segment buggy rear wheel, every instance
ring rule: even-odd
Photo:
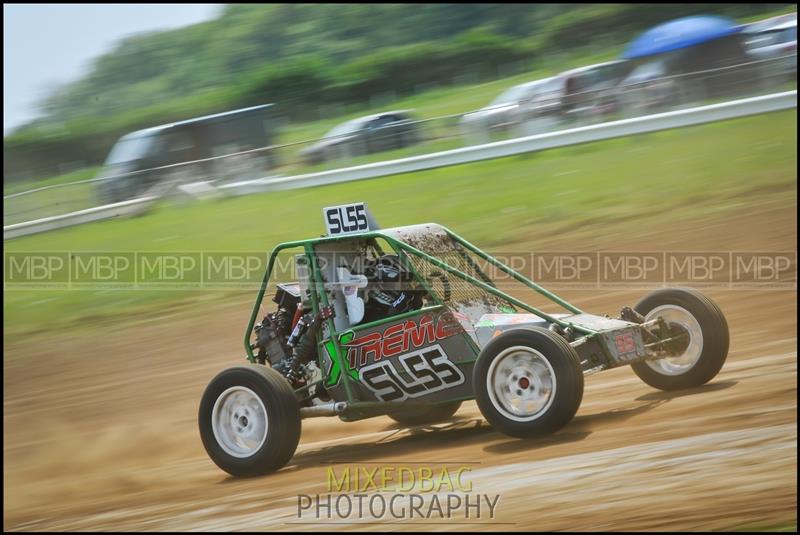
[[[404,410],[395,410],[388,413],[389,417],[400,424],[409,426],[430,424],[446,420],[455,414],[461,406],[461,401],[457,401],[433,405],[424,409]]]
[[[523,438],[545,435],[556,431],[565,425],[573,418],[579,407],[582,399],[584,380],[579,358],[575,350],[560,336],[541,327],[508,331],[489,342],[479,355],[473,373],[473,383],[477,402],[482,414],[493,427],[507,435]]]
[[[688,288],[667,288],[652,292],[639,301],[634,308],[649,321],[661,316],[669,325],[682,329],[688,336],[686,347],[680,355],[631,364],[634,371],[646,384],[662,390],[675,390],[701,386],[716,376],[721,369],[727,357],[729,346],[729,332],[726,320],[720,309],[715,303],[698,291]]]
[[[250,365],[231,368],[218,374],[208,385],[201,399],[198,418],[201,438],[208,455],[218,467],[232,475],[243,477],[266,474],[280,469],[291,459],[299,442],[301,427],[299,405],[289,384],[279,373],[265,366]]]

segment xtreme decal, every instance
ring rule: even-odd
[[[332,340],[328,339],[322,345],[324,352],[324,361],[323,368],[326,378],[325,383],[326,387],[332,387],[338,384],[342,374],[342,370],[339,364],[340,360],[335,345]],[[350,331],[340,336],[339,341],[343,346],[351,341],[354,336],[354,332]],[[351,376],[353,380],[358,380],[358,375],[357,370],[347,366],[347,362],[345,360],[346,373]]]
[[[347,350],[347,361],[351,369],[360,368],[366,365],[371,358],[372,362],[377,362],[383,359],[406,353],[415,349],[426,346],[460,333],[462,328],[452,315],[447,312],[436,317],[430,314],[425,314],[417,319],[411,318],[392,325],[382,331],[365,334],[342,344]]]

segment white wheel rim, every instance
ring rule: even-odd
[[[526,422],[535,420],[543,415],[553,403],[556,391],[555,373],[550,363],[538,350],[524,346],[514,346],[504,350],[492,361],[487,374],[487,390],[493,406],[505,417],[513,421]]]
[[[217,398],[212,411],[212,427],[214,436],[217,442],[224,451],[230,455],[239,458],[246,458],[256,453],[263,445],[266,439],[268,424],[267,413],[261,398],[252,390],[243,386],[235,386],[227,389]]]
[[[656,372],[665,375],[676,376],[687,372],[699,361],[703,347],[703,339],[702,330],[699,323],[689,311],[677,305],[662,305],[655,308],[646,315],[646,322],[660,316],[667,323],[678,325],[689,334],[689,344],[681,355],[646,361],[647,365]]]

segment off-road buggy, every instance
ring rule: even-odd
[[[726,320],[717,305],[694,289],[666,288],[649,293],[633,307],[623,307],[619,319],[585,313],[442,226],[430,223],[379,230],[364,203],[323,209],[328,232],[325,237],[279,244],[272,252],[245,335],[248,364],[221,371],[207,386],[199,407],[199,426],[203,443],[211,459],[223,470],[238,477],[277,471],[291,459],[298,445],[303,417],[336,416],[347,422],[384,414],[405,425],[429,424],[452,416],[464,400],[475,399],[483,416],[497,430],[515,437],[533,437],[555,432],[571,420],[581,404],[585,375],[628,365],[648,384],[663,391],[695,387],[710,381],[720,370],[728,354],[729,336]],[[273,311],[263,314],[261,306],[282,252],[300,250],[290,258],[298,281],[275,284]],[[508,293],[513,285],[541,296],[565,309],[566,313],[547,313]]]

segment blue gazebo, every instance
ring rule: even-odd
[[[631,42],[621,56],[638,66],[649,65],[660,65],[660,76],[674,76],[674,83],[679,84],[690,94],[700,94],[707,98],[747,92],[752,85],[758,83],[759,77],[758,67],[751,64],[741,35],[742,27],[732,20],[724,17],[704,15],[684,17],[663,23],[644,32]]]
[[[676,50],[690,47],[738,33],[742,28],[731,19],[715,16],[689,16],[664,23],[650,29],[643,33],[630,44],[623,54],[623,59],[634,59],[652,56]]]

